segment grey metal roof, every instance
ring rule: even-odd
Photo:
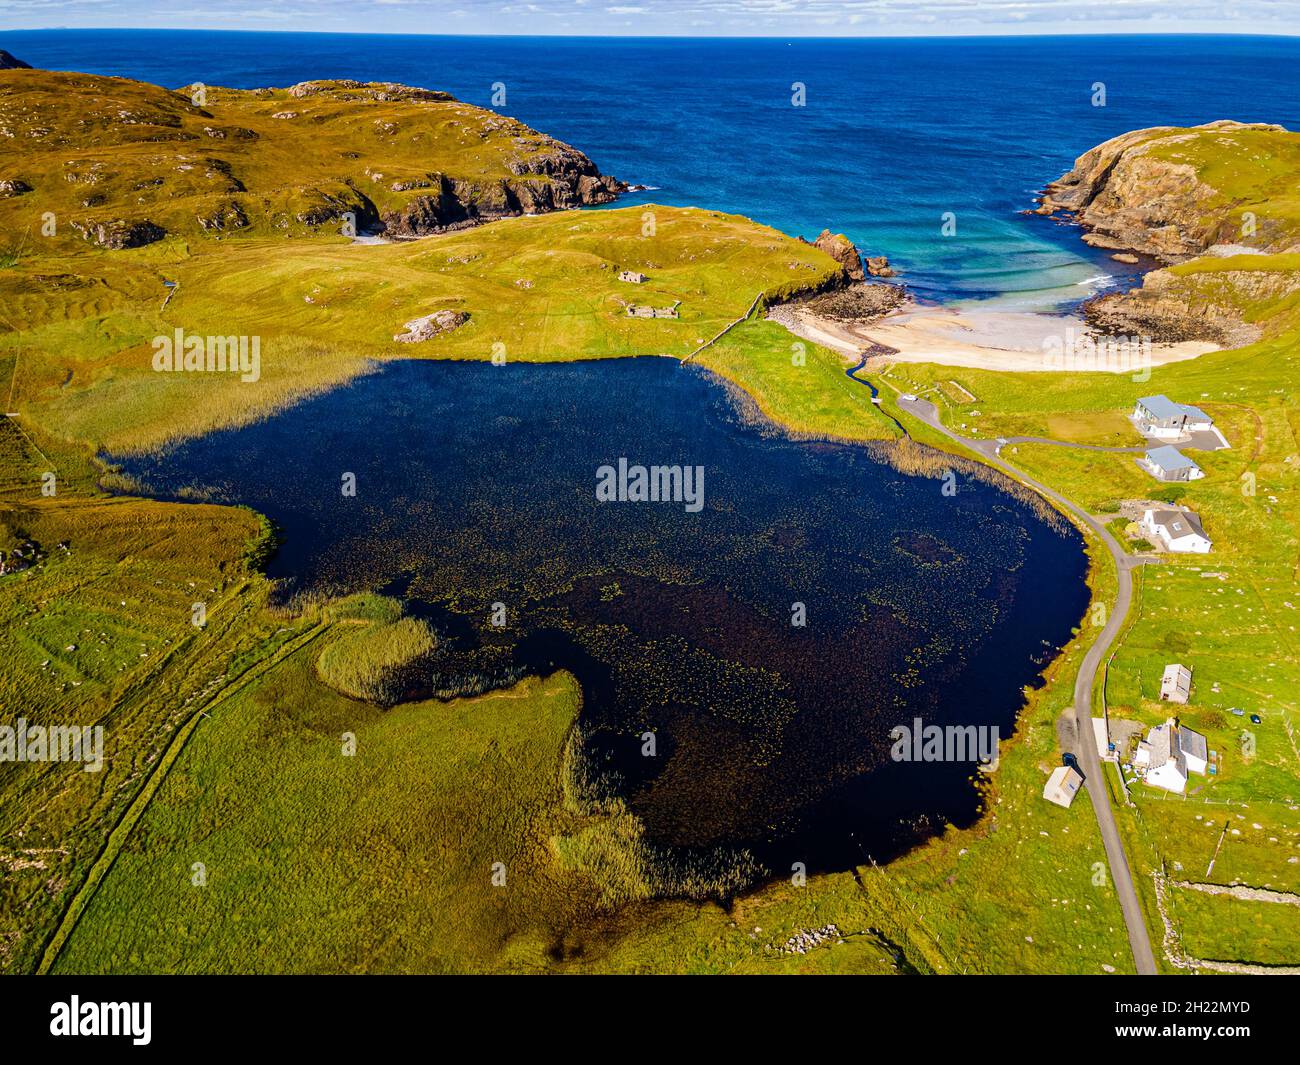
[[[1195,462],[1185,456],[1170,444],[1146,451],[1146,460],[1164,470],[1169,471],[1186,468],[1199,468]]]
[[[1211,418],[1201,409],[1193,405],[1181,404],[1171,400],[1164,394],[1139,398],[1137,402],[1157,420],[1169,420],[1181,418],[1188,418],[1198,421],[1212,422]]]
[[[1203,761],[1208,760],[1208,748],[1206,738],[1200,734],[1181,725],[1177,728],[1177,740],[1180,751],[1187,755],[1198,758]]]
[[[1181,417],[1185,410],[1180,404],[1174,403],[1164,394],[1140,398],[1137,402],[1146,410],[1156,418],[1161,419]]]

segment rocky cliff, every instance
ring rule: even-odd
[[[11,68],[0,73],[0,229],[12,223],[16,230],[49,212],[60,221],[55,242],[81,238],[109,249],[132,247],[171,235],[209,238],[379,232],[406,239],[505,217],[610,202],[627,186],[604,173],[581,151],[495,112],[464,104],[445,92],[384,82],[310,81],[284,89],[235,90],[195,84],[176,91],[126,79]]]
[[[561,142],[552,140],[553,150],[508,164],[515,177],[483,181],[456,179],[442,173],[428,174],[427,187],[399,207],[382,213],[383,232],[396,238],[409,238],[463,227],[505,217],[539,213],[611,202],[628,187],[621,181],[601,173],[585,154]],[[407,189],[420,189],[422,185],[407,185]]]
[[[1269,308],[1300,290],[1300,276],[1291,260],[1300,249],[1300,223],[1292,191],[1300,171],[1300,136],[1276,125],[1224,121],[1188,128],[1159,127],[1122,134],[1082,154],[1068,173],[1046,187],[1038,213],[1069,215],[1087,230],[1083,239],[1092,246],[1138,251],[1168,264],[1147,274],[1140,289],[1097,297],[1083,306],[1086,319],[1099,333],[1146,336],[1156,341],[1206,340],[1226,346],[1245,344],[1259,335]]]
[[[1280,126],[1221,120],[1193,128],[1157,127],[1124,133],[1082,154],[1069,172],[1047,186],[1037,212],[1042,214],[1069,213],[1089,231],[1083,239],[1094,246],[1137,251],[1172,263],[1196,256],[1215,245],[1239,240],[1243,223],[1230,209],[1241,202],[1231,189],[1217,187],[1209,173],[1214,162],[1230,163],[1234,155],[1260,141],[1259,132],[1300,139]],[[1251,246],[1258,250],[1281,251],[1296,240],[1295,228],[1267,217],[1256,224]],[[1236,181],[1230,172],[1221,176]]]

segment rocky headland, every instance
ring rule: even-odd
[[[129,79],[35,70],[6,54],[0,81],[0,226],[45,213],[66,221],[54,239],[79,238],[107,249],[131,248],[169,237],[303,236],[320,231],[407,239],[469,227],[496,219],[610,202],[628,188],[579,150],[507,116],[460,102],[446,92],[385,82],[308,81],[283,89],[238,90],[199,85],[173,90]]]
[[[1260,203],[1267,200],[1276,180],[1300,157],[1300,136],[1280,126],[1221,120],[1190,128],[1158,127],[1134,131],[1115,137],[1081,155],[1070,171],[1046,187],[1037,213],[1068,218],[1086,229],[1083,240],[1091,246],[1114,250],[1119,261],[1134,261],[1137,255],[1152,257],[1163,266],[1146,274],[1140,289],[1095,297],[1082,307],[1086,321],[1099,333],[1147,336],[1156,342],[1207,341],[1222,346],[1238,346],[1259,336],[1259,328],[1247,321],[1252,307],[1285,297],[1300,288],[1300,276],[1293,270],[1261,269],[1264,261],[1251,258],[1300,252],[1300,227],[1286,214],[1250,210],[1251,200],[1225,193],[1219,183],[1230,178],[1233,187],[1258,189]],[[1177,269],[1181,264],[1214,259],[1206,269]]]

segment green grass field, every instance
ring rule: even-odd
[[[211,971],[1129,972],[1133,964],[1091,810],[1054,808],[1040,797],[1090,628],[1049,669],[986,786],[987,816],[971,831],[951,831],[888,866],[767,884],[732,905],[663,900],[635,860],[635,825],[574,802],[564,756],[580,701],[573,680],[560,674],[471,699],[380,707],[345,694],[382,699],[389,636],[404,635],[403,659],[425,646],[412,621],[378,598],[273,610],[256,564],[266,551],[266,526],[248,511],[105,496],[94,453],[138,451],[260,417],[391,357],[554,360],[655,354],[684,358],[745,314],[753,302],[824,284],[837,267],[827,255],[746,220],[709,211],[654,206],[524,217],[399,245],[356,245],[297,215],[351,203],[345,179],[382,165],[385,207],[410,199],[390,186],[419,162],[480,181],[512,173],[492,115],[442,101],[429,107],[401,102],[383,116],[325,99],[216,92],[209,106],[228,136],[212,137],[184,99],[161,90],[126,102],[236,158],[253,192],[214,191],[222,170],[178,171],[154,197],[175,235],[143,248],[106,252],[65,234],[48,244],[19,224],[0,264],[0,382],[20,418],[0,421],[0,531],[6,550],[30,538],[46,552],[38,567],[0,579],[1,699],[14,716],[105,724],[108,764],[100,776],[69,766],[0,766],[0,971],[116,972]],[[1142,570],[1133,620],[1105,675],[1110,713],[1154,724],[1168,712],[1154,700],[1159,669],[1169,660],[1195,667],[1195,692],[1183,715],[1221,753],[1223,769],[1182,800],[1139,788],[1119,815],[1155,940],[1160,926],[1150,874],[1300,891],[1300,742],[1297,738],[1300,413],[1294,399],[1300,311],[1273,283],[1296,268],[1290,255],[1189,262],[1173,269],[1241,305],[1264,332],[1251,346],[1157,369],[1148,382],[1104,374],[1012,374],[904,364],[886,371],[887,383],[937,399],[949,425],[978,426],[979,436],[1038,435],[1081,443],[1137,443],[1124,417],[1136,397],[1160,391],[1211,412],[1234,448],[1203,458],[1208,477],[1187,487],[1180,501],[1200,512],[1216,551]],[[890,388],[882,412],[833,354],[752,317],[691,359],[739,388],[761,413],[804,437],[870,440],[896,437]],[[1276,964],[1299,961],[1297,907],[1214,898],[1179,889],[1173,903],[1181,938],[1192,955]],[[1156,489],[1129,457],[1027,444],[1006,453],[1013,463],[1096,512]],[[81,183],[123,195],[153,149],[128,130],[98,146],[50,144],[32,183],[69,162],[98,179],[58,186],[57,212],[86,215]],[[152,371],[151,339],[173,332],[260,337],[260,380]],[[1190,141],[1179,149],[1226,194],[1220,212],[1258,201],[1291,212],[1290,164],[1268,144],[1233,198],[1240,158]],[[194,207],[232,199],[244,204],[252,224],[231,240],[193,225]],[[444,308],[469,314],[461,328],[416,346],[393,341],[405,322]],[[790,934],[834,922],[845,940],[802,957],[777,952]],[[1089,575],[1097,602],[1113,601],[1116,577],[1102,552]],[[629,318],[623,303],[679,308],[679,318]],[[365,140],[365,152],[336,166],[337,135]],[[912,422],[914,439],[952,449],[938,433]],[[321,137],[303,139],[301,118],[316,115]],[[623,268],[647,273],[644,286],[616,280]],[[1261,714],[1258,727],[1230,713],[1233,706]],[[41,495],[51,470],[59,491]]]

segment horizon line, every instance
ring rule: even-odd
[[[836,34],[829,35],[764,33],[746,34],[703,33],[686,35],[669,33],[603,34],[547,33],[426,33],[407,31],[379,31],[160,26],[65,26],[0,28],[0,34],[75,32],[126,32],[236,33],[254,35],[295,35],[525,40],[532,39],[614,40],[796,40],[819,41],[1010,39],[1055,38],[1215,37],[1266,38],[1293,39],[1300,36],[1300,28],[1264,33],[1254,33],[1224,30],[1151,30],[1124,32],[1014,32],[1003,26],[991,32],[928,33]]]

